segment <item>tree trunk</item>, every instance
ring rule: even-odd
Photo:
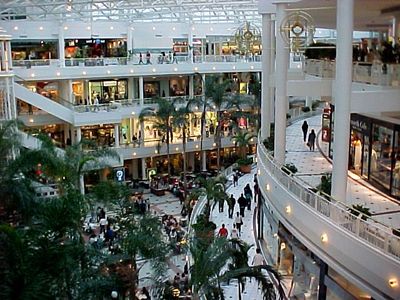
[[[239,278],[238,281],[238,300],[241,300],[242,299],[241,292],[241,284]]]
[[[200,148],[201,164],[201,168],[202,170],[203,162],[203,158],[204,160],[203,153],[203,141],[205,132],[204,131],[205,127],[206,115],[206,103],[204,98],[204,103],[203,110],[201,118],[201,131],[200,144]]]
[[[184,186],[184,201],[186,201],[187,191],[187,180],[186,176],[187,170],[186,150],[186,126],[183,126],[183,155],[183,172],[184,180],[183,178]]]
[[[217,169],[219,173],[220,169],[220,157],[221,139],[221,130],[220,113],[220,109],[218,106],[217,117],[217,124],[216,133],[217,151]]]
[[[170,132],[169,123],[167,123],[166,143],[167,149],[167,166],[168,174],[169,178],[171,176],[170,159],[170,146],[169,148],[170,140]]]

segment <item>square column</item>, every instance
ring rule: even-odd
[[[139,79],[139,93],[140,105],[143,106],[144,104],[144,80],[143,76],[140,76]]]
[[[115,148],[119,148],[120,146],[119,129],[119,124],[114,124],[114,146]]]
[[[65,67],[65,46],[63,25],[61,24],[59,28],[58,41],[58,58],[60,62],[60,67]]]

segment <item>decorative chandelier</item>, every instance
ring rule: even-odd
[[[307,13],[303,11],[297,11],[289,14],[285,17],[280,25],[280,33],[282,37],[285,41],[290,47],[291,52],[298,52],[303,51],[306,47],[312,40],[314,36],[315,31],[315,27],[312,16]]]
[[[234,38],[239,52],[242,54],[247,54],[251,52],[256,47],[260,48],[261,42],[261,33],[260,29],[256,26],[247,22],[246,22],[237,28],[234,34]]]

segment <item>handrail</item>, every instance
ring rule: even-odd
[[[322,216],[331,220],[337,226],[344,229],[370,245],[399,260],[400,258],[400,238],[394,234],[392,228],[368,216],[363,215],[361,211],[358,217],[349,212],[354,209],[326,194],[322,196],[312,191],[307,183],[299,178],[289,175],[282,171],[281,167],[268,152],[268,151],[260,141],[258,144],[258,153],[261,159],[257,161],[264,169],[269,171],[273,177],[277,180],[295,196],[297,200],[307,204],[310,209],[314,210]],[[365,221],[362,217],[366,218]]]
[[[81,66],[86,67],[126,65],[146,65],[147,63],[146,53],[142,53],[142,62],[140,63],[138,54],[126,57],[107,57],[85,58],[43,59],[37,59],[13,60],[13,67],[23,67],[28,68],[40,66],[54,66],[59,67],[63,66],[70,67]],[[234,55],[196,55],[192,57],[188,55],[175,55],[176,63],[180,64],[197,63],[217,63],[248,62],[261,62],[261,55],[246,56],[238,54]],[[175,62],[171,62],[168,57],[166,60],[160,59],[161,52],[151,52],[150,64],[174,64]]]
[[[58,95],[54,98],[50,98],[42,95],[41,91],[45,92],[49,92],[44,89],[39,87],[35,87],[37,92],[36,93],[48,99],[58,103],[70,109],[73,109],[74,105],[69,101],[58,96]],[[21,77],[17,75],[13,75],[17,78],[18,78],[18,81],[21,81],[26,84],[28,81]],[[33,93],[35,92],[31,90]],[[25,87],[27,88],[28,87],[24,86]],[[16,83],[18,83],[17,81]]]
[[[355,82],[386,86],[398,86],[400,79],[400,64],[376,62],[371,63],[365,62],[353,62],[353,76],[352,80]],[[306,59],[305,62],[305,73],[323,78],[335,78],[335,61],[328,60]]]

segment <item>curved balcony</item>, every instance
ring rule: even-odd
[[[399,86],[400,82],[400,64],[384,64],[380,62],[369,63],[367,62],[353,62],[353,81],[356,82],[376,85],[385,86]],[[326,60],[306,59],[305,62],[305,66],[304,70],[307,74],[323,78],[334,78],[335,76],[336,69],[335,61]]]
[[[397,283],[399,279],[400,269],[400,239],[392,233],[392,229],[371,219],[363,220],[350,213],[349,208],[343,203],[328,197],[324,197],[312,192],[307,184],[299,179],[284,173],[268,152],[262,143],[258,143],[258,173],[260,189],[272,212],[287,229],[303,244],[322,259],[332,268],[343,275],[347,279],[370,293],[372,297],[379,299],[400,299],[400,289]]]

